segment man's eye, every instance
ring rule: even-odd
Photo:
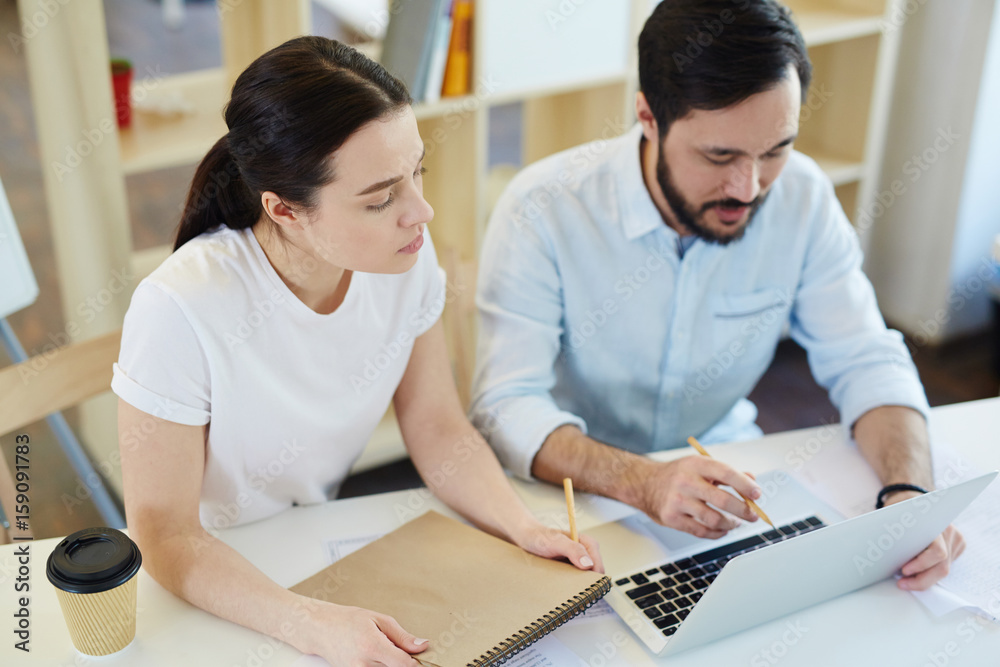
[[[722,166],[726,165],[731,164],[732,160],[731,158],[726,159],[722,160],[717,160],[710,158],[706,158],[709,162],[715,165]]]

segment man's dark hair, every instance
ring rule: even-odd
[[[804,102],[812,73],[812,69],[803,37],[792,20],[789,10],[773,0],[663,0],[647,20],[638,40],[639,83],[657,123],[660,136],[664,138],[671,123],[686,116],[692,109],[715,110],[726,108],[773,87],[786,78],[788,64],[794,65],[798,73]]]

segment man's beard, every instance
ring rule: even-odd
[[[665,161],[662,140],[658,150],[656,169],[657,181],[671,210],[680,226],[705,241],[722,245],[726,245],[742,238],[758,210],[766,198],[767,192],[748,203],[735,199],[713,200],[702,205],[696,212],[673,183],[670,172]],[[747,220],[734,232],[728,235],[722,235],[714,231],[703,222],[704,215],[713,208],[720,205],[727,208],[749,206],[749,214]]]

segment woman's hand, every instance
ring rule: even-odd
[[[544,558],[555,559],[564,558],[580,569],[592,569],[603,574],[604,570],[598,543],[588,535],[579,534],[579,542],[574,542],[565,532],[545,526],[537,521],[532,521],[510,538],[514,543],[526,551]]]
[[[304,603],[307,613],[302,630],[302,641],[294,643],[304,652],[321,656],[333,666],[346,665],[384,665],[388,667],[413,667],[419,664],[409,655],[423,652],[428,646],[428,639],[419,639],[404,629],[392,617],[361,608],[344,606],[305,598]]]

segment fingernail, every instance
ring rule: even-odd
[[[752,498],[755,500],[759,499],[762,495],[762,491],[758,488],[754,488],[751,492]]]
[[[581,566],[582,565],[585,567],[591,567],[595,564],[594,563],[590,557],[586,556],[585,556],[580,559]]]
[[[429,640],[427,639],[419,638],[415,638],[414,640],[414,644],[418,645],[422,645],[427,644]]]

